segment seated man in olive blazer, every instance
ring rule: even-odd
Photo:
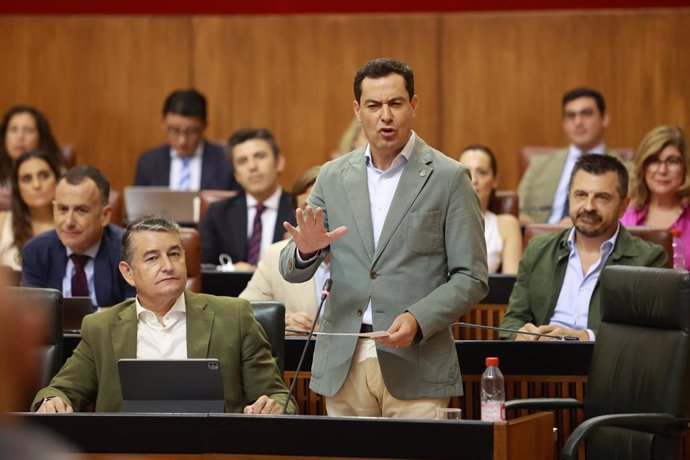
[[[255,414],[280,414],[288,395],[264,332],[254,317],[249,303],[243,300],[185,292],[186,278],[185,257],[178,226],[169,220],[153,217],[144,217],[130,223],[123,238],[123,261],[119,263],[122,276],[137,290],[137,297],[121,303],[103,312],[87,316],[82,325],[82,340],[70,358],[46,388],[39,391],[32,405],[40,412],[60,412],[83,411],[92,403],[99,412],[112,412],[121,410],[122,400],[117,364],[120,358],[159,359],[215,358],[220,361],[224,388],[226,412],[241,412]],[[287,412],[296,413],[296,403],[291,399]]]

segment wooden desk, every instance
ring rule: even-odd
[[[134,454],[138,458],[142,457],[198,459],[207,458],[220,459],[277,456],[282,459],[315,456],[321,458],[340,458],[471,459],[476,460],[553,459],[552,414],[543,412],[505,422],[494,423],[475,421],[448,421],[299,416],[247,416],[235,414],[17,414],[13,416],[47,428],[61,435],[87,453],[118,454],[116,458],[128,458],[124,454]],[[86,458],[103,458],[100,454]]]

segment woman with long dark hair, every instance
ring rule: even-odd
[[[30,151],[22,154],[16,161],[13,169],[11,185],[12,193],[12,203],[10,211],[0,212],[0,264],[17,270],[21,270],[21,250],[26,242],[32,237],[37,234],[54,228],[53,213],[53,203],[57,182],[60,176],[60,168],[53,158],[45,152],[39,151]]]
[[[62,169],[63,164],[58,145],[53,135],[47,119],[40,111],[31,106],[17,105],[7,111],[0,122],[0,159],[0,209],[8,209],[11,192],[10,181],[13,165],[23,153],[36,150],[40,150],[46,154]]]

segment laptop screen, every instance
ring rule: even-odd
[[[223,413],[225,408],[223,384],[219,360],[212,359],[161,360],[121,359],[118,363],[123,400],[122,412],[190,413]]]
[[[63,332],[77,332],[80,330],[82,321],[85,316],[94,312],[94,310],[91,299],[88,297],[65,297],[63,300]]]
[[[198,221],[198,191],[186,191],[172,190],[166,187],[127,186],[124,191],[127,220],[131,221],[145,215],[152,215],[166,217],[178,223],[190,224]]]

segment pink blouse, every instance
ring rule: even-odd
[[[675,228],[680,230],[683,244],[683,250],[685,258],[685,268],[690,270],[690,207],[686,204],[677,220],[671,225],[671,229]],[[620,219],[620,222],[625,226],[635,226],[646,225],[646,217],[648,210],[648,206],[643,207],[641,210],[635,210],[631,205]]]

